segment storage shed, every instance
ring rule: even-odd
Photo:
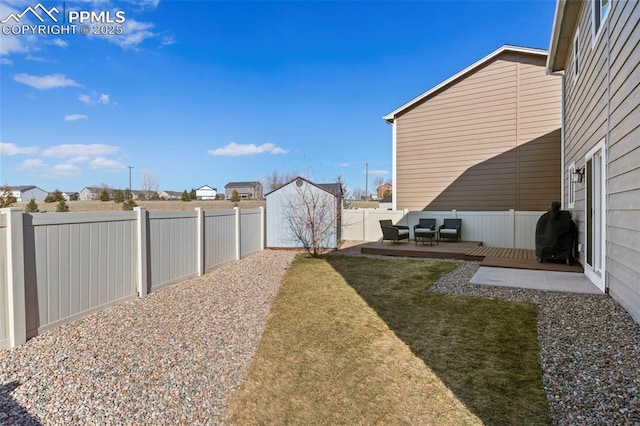
[[[298,177],[277,189],[266,194],[267,226],[267,247],[274,248],[306,248],[313,238],[320,238],[319,246],[323,248],[336,248],[341,240],[341,228],[342,188],[341,183],[316,184],[304,178]]]

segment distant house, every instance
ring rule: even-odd
[[[69,201],[74,195],[77,195],[79,200],[79,194],[78,192],[74,192],[68,191],[70,192],[62,192],[62,197],[63,197],[65,201]]]
[[[564,204],[578,224],[578,241],[582,249],[579,256],[586,275],[604,292],[608,293],[626,309],[640,323],[640,188],[640,25],[640,1],[601,1],[578,2],[561,0],[557,2],[546,69],[550,73],[562,73],[564,88],[564,142],[562,159]]]
[[[561,79],[545,73],[547,51],[506,45],[386,115],[384,119],[392,125],[393,209],[426,210],[460,210],[483,211],[514,209],[540,211],[547,210],[552,202],[560,198],[561,167],[560,162],[561,136]]]
[[[84,201],[99,200],[100,193],[102,192],[103,188],[101,187],[84,187],[79,193],[79,200]]]
[[[9,186],[13,196],[16,198],[17,202],[26,202],[32,199],[36,201],[43,201],[49,193],[35,186],[31,185],[25,185],[23,186]]]
[[[291,221],[297,222],[301,219],[306,223],[308,216],[304,208],[296,209],[308,203],[317,206],[316,212],[327,210],[330,215],[321,214],[316,225],[321,224],[332,225],[325,234],[321,247],[326,248],[336,248],[341,240],[341,214],[343,193],[341,183],[316,184],[306,179],[298,177],[281,187],[270,192],[266,196],[267,222],[267,246],[273,248],[298,248],[305,247],[296,235],[297,231]]]
[[[196,189],[196,199],[201,200],[215,200],[217,195],[217,189],[209,186],[208,185],[204,185]]]
[[[163,191],[159,193],[159,197],[162,199],[167,200],[180,200],[182,196],[183,193],[178,191]]]
[[[110,199],[112,199],[115,191],[111,188],[99,187],[85,187],[80,191],[79,196],[79,200],[83,201],[100,200],[100,195],[105,188],[109,194]],[[140,191],[131,191],[135,198],[135,193]],[[124,195],[124,190],[123,193]]]
[[[388,183],[385,183],[381,185],[376,189],[377,193],[378,200],[382,200],[385,196],[386,191],[392,192],[393,186],[392,188],[392,184]]]
[[[262,183],[255,181],[251,182],[229,182],[225,187],[225,198],[229,199],[233,196],[233,192],[235,189],[238,193],[241,199],[247,199],[260,200],[264,199],[263,188]]]

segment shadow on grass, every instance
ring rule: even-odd
[[[409,346],[414,354],[422,360],[468,408],[486,424],[549,424],[545,394],[542,389],[536,326],[537,310],[533,304],[507,302],[494,300],[429,293],[427,288],[440,277],[455,268],[456,264],[451,262],[441,262],[374,259],[334,255],[325,257],[327,261],[366,302],[399,338]]]
[[[0,384],[0,424],[23,425],[33,425],[31,426],[41,425],[41,423],[32,416],[18,403],[9,395],[21,384],[17,381],[13,381],[5,384]]]

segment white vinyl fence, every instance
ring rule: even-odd
[[[148,212],[142,207],[133,212],[77,213],[47,213],[23,214],[20,208],[0,209],[0,349],[14,347],[49,329],[78,319],[107,307],[135,297],[141,297],[164,286],[192,276],[201,275],[207,270],[262,250],[264,246],[264,209],[212,211],[206,212],[199,208],[185,212]]]
[[[391,219],[396,224],[409,226],[413,237],[413,225],[417,224],[420,218],[431,218],[436,219],[437,227],[443,224],[445,218],[462,218],[462,240],[469,241],[481,241],[485,246],[496,247],[535,249],[535,230],[538,219],[545,212],[517,211],[487,211],[481,212],[459,211],[423,211],[363,209],[353,210],[343,210],[343,227],[342,234],[344,240],[371,241],[376,241],[383,237],[378,220]]]

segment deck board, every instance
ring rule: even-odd
[[[482,266],[537,270],[572,272],[583,272],[582,266],[576,262],[571,265],[567,265],[563,262],[546,261],[542,263],[538,263],[534,250],[526,249],[491,247],[483,246],[481,242],[466,242],[442,242],[432,245],[408,243],[388,243],[382,244],[378,242],[366,244],[361,247],[361,252],[365,254],[372,254],[392,256],[434,258],[439,258],[480,261]]]

